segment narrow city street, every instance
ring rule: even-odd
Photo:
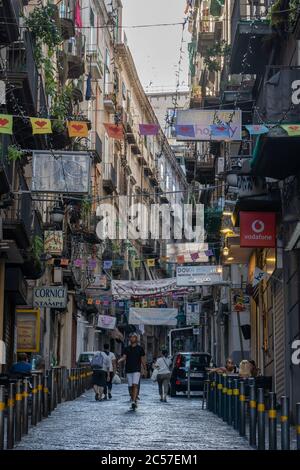
[[[113,400],[105,402],[95,402],[93,390],[89,391],[75,401],[63,403],[55,410],[49,418],[38,424],[35,428],[31,427],[29,433],[14,449],[29,450],[111,450],[207,450],[216,449],[221,450],[250,449],[246,439],[242,438],[231,428],[211,413],[202,409],[199,397],[192,397],[190,401],[186,397],[180,396],[170,399],[167,403],[161,403],[158,398],[157,385],[148,380],[142,383],[140,405],[136,412],[129,411],[129,404],[127,388],[127,384],[115,385],[113,391]]]

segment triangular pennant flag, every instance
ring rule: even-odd
[[[155,267],[155,259],[149,259],[145,260],[147,261],[147,266],[150,267]]]
[[[156,301],[154,300],[150,300],[150,307],[155,307],[156,305]]]
[[[11,115],[0,114],[0,133],[5,134],[10,134],[10,136],[13,132],[13,116]]]
[[[68,129],[69,137],[88,137],[88,129],[87,122],[83,121],[69,121],[67,124]]]
[[[111,269],[112,267],[112,260],[105,260],[103,263],[103,269]]]
[[[229,138],[230,136],[230,127],[229,125],[225,123],[220,123],[222,124],[216,124],[210,125],[211,135],[213,137],[220,137]]]
[[[254,273],[252,285],[254,287],[258,284],[259,284],[261,280],[265,279],[268,275],[268,273],[264,271],[259,268],[256,267]]]
[[[289,136],[300,136],[300,124],[282,124],[281,127],[286,131]]]
[[[191,253],[191,256],[190,254],[192,261],[196,261],[199,257],[199,253],[198,252],[196,253]]]
[[[140,260],[133,260],[133,264],[132,262],[134,268],[140,268],[141,263]]]
[[[177,263],[179,264],[183,264],[185,262],[185,258],[184,255],[178,255],[177,258]]]
[[[51,120],[50,119],[30,117],[31,124],[32,128],[32,131],[33,135],[38,134],[51,134],[52,132]]]
[[[178,136],[193,137],[191,138],[195,137],[195,129],[193,125],[189,125],[184,124],[180,125],[176,125],[176,135]]]
[[[139,129],[140,135],[147,136],[153,136],[158,134],[159,129],[159,125],[155,124],[139,124]]]
[[[269,130],[267,126],[258,124],[255,124],[251,125],[246,125],[245,127],[248,131],[250,135],[261,135],[269,132]]]
[[[92,298],[88,298],[87,300],[87,304],[90,305],[94,304],[93,303],[93,299]]]
[[[148,301],[147,300],[143,300],[142,305],[142,307],[145,307],[143,308],[148,307]]]
[[[112,138],[119,140],[123,140],[124,138],[124,133],[122,125],[106,123],[104,123],[104,126],[109,137]]]
[[[140,303],[139,302],[135,302],[135,305],[134,303],[135,308],[139,308],[140,307]]]

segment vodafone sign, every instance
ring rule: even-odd
[[[240,247],[268,247],[272,248],[276,246],[276,214],[273,212],[240,212]]]

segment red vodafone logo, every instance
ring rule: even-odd
[[[255,220],[252,224],[252,230],[256,233],[260,233],[264,231],[265,229],[265,224],[260,220]]]
[[[243,247],[272,247],[272,248],[276,246],[276,214],[272,212],[240,212],[240,246]]]

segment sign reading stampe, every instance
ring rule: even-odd
[[[88,127],[86,122],[82,121],[69,121],[67,124],[68,129],[69,137],[88,137]]]

